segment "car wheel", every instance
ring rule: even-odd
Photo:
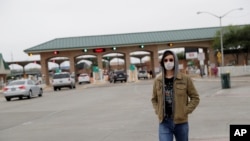
[[[10,101],[11,99],[12,98],[6,97],[5,96],[6,101]]]
[[[58,88],[54,87],[54,91],[57,91],[57,89]]]
[[[22,100],[24,98],[21,96],[19,96],[19,99]]]
[[[27,98],[30,99],[32,95],[32,91],[30,90],[28,95]]]
[[[43,89],[40,89],[39,95],[37,96],[41,97],[43,93]]]
[[[83,83],[79,82],[79,86],[80,85]]]

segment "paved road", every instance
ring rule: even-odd
[[[65,89],[59,92],[55,92],[47,88],[42,98],[34,98],[30,100],[14,100],[10,102],[6,102],[4,98],[0,96],[0,141],[29,141],[33,140],[40,141],[56,141],[54,140],[66,141],[70,140],[79,141],[85,140],[90,141],[157,141],[157,132],[158,122],[153,110],[150,102],[152,87],[152,80],[139,81],[141,82],[120,84],[83,85],[79,86],[74,90],[69,90]],[[232,78],[232,88],[228,89],[221,89],[220,81],[217,79],[194,79],[195,84],[201,97],[201,102],[197,109],[190,115],[190,141],[229,141],[229,124],[250,124],[250,97],[249,93],[250,87],[250,79],[240,78]]]

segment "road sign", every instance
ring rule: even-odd
[[[221,53],[219,51],[217,54],[218,59],[219,58],[221,57]]]
[[[198,53],[198,60],[202,61],[205,60],[205,56],[204,53]]]
[[[130,66],[130,70],[133,71],[135,70],[135,67],[132,63]]]

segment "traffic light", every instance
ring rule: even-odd
[[[144,45],[142,45],[139,47],[143,49],[144,47]]]
[[[59,51],[54,51],[53,54],[55,55],[59,54]]]
[[[81,51],[86,52],[87,52],[87,49],[84,49]]]
[[[170,47],[174,46],[173,45],[173,43],[168,43],[167,45]]]
[[[32,56],[32,53],[28,53],[28,56]]]

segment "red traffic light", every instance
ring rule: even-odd
[[[92,51],[95,53],[100,53],[105,52],[105,49],[103,48],[97,48]]]

